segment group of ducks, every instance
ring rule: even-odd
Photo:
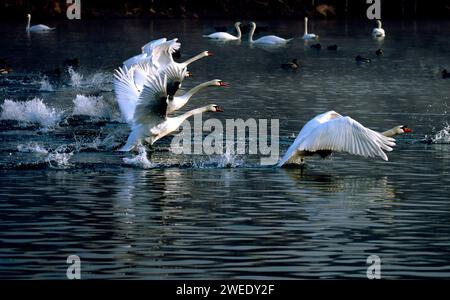
[[[256,29],[256,23],[254,22],[249,23],[250,29],[248,39],[249,43],[254,44],[276,46],[276,45],[281,46],[286,44],[293,40],[293,38],[286,39],[273,35],[268,35],[261,37],[256,40],[252,40]],[[236,22],[234,26],[238,36],[236,36],[224,31],[215,32],[207,35],[203,35],[203,37],[219,41],[232,41],[241,40],[242,36],[241,26],[241,22]],[[302,39],[306,41],[316,40],[320,37],[317,34],[308,32],[308,18],[304,17],[304,32]],[[372,31],[372,37],[377,38],[384,38],[386,34],[384,29],[382,28],[382,24],[380,20],[377,20],[377,26]],[[284,63],[280,66],[284,69],[288,69],[295,70],[299,69],[301,65],[297,59],[294,59],[290,62]],[[359,55],[354,58],[358,62],[370,62],[372,61]],[[329,51],[336,51],[339,47],[335,44],[326,46]],[[313,49],[319,50],[323,47],[319,42],[310,46]],[[379,48],[376,52],[377,56],[383,55],[383,50]]]

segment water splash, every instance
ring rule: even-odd
[[[63,111],[58,111],[54,108],[50,108],[45,105],[42,99],[38,98],[31,99],[33,100],[23,102],[6,99],[1,106],[2,111],[0,116],[0,120],[15,120],[25,124],[39,124],[40,126],[48,129],[56,125],[60,121],[63,114]]]
[[[40,88],[39,90],[43,92],[53,92],[54,90],[54,89],[49,80],[47,76],[44,76],[39,83],[40,83]]]
[[[72,165],[69,161],[72,156],[73,156],[74,152],[68,152],[67,147],[66,145],[62,145],[53,151],[53,152],[49,153],[45,160],[48,164],[50,168],[61,169],[65,169],[71,167]]]
[[[30,142],[27,144],[20,144],[17,146],[17,150],[20,152],[27,153],[33,153],[44,154],[48,154],[48,150],[39,144],[35,142]]]
[[[123,161],[125,164],[140,168],[146,169],[155,168],[157,165],[149,161],[147,157],[147,154],[145,146],[139,144],[138,149],[138,155],[134,156],[131,158],[123,158]]]
[[[227,152],[221,156],[217,162],[218,163],[218,167],[223,168],[234,168],[245,165],[244,164],[244,160],[240,157],[237,155],[231,154]]]
[[[112,119],[114,116],[114,112],[112,108],[103,98],[103,96],[87,96],[78,94],[73,101],[74,104],[73,115],[85,115],[93,117],[101,118],[105,118]]]
[[[113,80],[111,74],[107,73],[100,72],[90,75],[86,78],[81,74],[77,72],[71,67],[69,67],[68,72],[70,76],[70,85],[74,87],[80,87],[95,88],[99,89],[103,91],[113,91],[112,86]]]
[[[75,136],[75,142],[74,146],[77,152],[79,152],[84,150],[93,151],[91,150],[98,151],[108,151],[112,150],[116,148],[120,145],[117,141],[116,143],[116,137],[114,133],[110,133],[104,138],[103,139],[101,135],[96,136],[93,140],[84,141],[86,140],[79,139]]]
[[[80,74],[76,72],[73,68],[74,67],[69,67],[68,70],[68,72],[70,76],[70,84],[75,87],[80,87],[82,84],[83,79],[83,75]]]
[[[450,126],[449,124],[445,124],[447,125],[432,137],[431,138],[431,142],[435,144],[449,144],[450,142]]]

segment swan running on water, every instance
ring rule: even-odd
[[[41,24],[30,26],[31,19],[31,15],[29,14],[27,14],[27,20],[28,18],[26,29],[27,32],[42,32],[54,30],[56,28],[52,28],[46,25]]]
[[[405,125],[397,126],[389,130],[382,133],[377,132],[365,127],[355,120],[347,116],[343,116],[334,111],[330,111],[317,116],[305,124],[293,143],[279,162],[278,165],[280,167],[286,164],[297,163],[299,159],[301,164],[304,163],[304,157],[317,154],[324,158],[328,156],[333,152],[344,152],[365,157],[380,157],[387,162],[388,158],[384,151],[393,151],[391,147],[395,146],[395,140],[393,137],[399,134],[411,132],[413,131]]]
[[[240,22],[236,22],[234,25],[238,34],[238,36],[235,36],[230,34],[226,32],[217,32],[207,35],[203,35],[203,37],[212,39],[217,40],[227,41],[236,40],[240,40],[242,35],[240,28],[241,23]]]
[[[281,38],[277,36],[273,35],[264,36],[256,40],[253,40],[253,36],[256,28],[256,24],[255,22],[251,22],[251,28],[249,36],[249,42],[251,43],[265,45],[280,45],[285,44],[293,40],[293,38],[287,39]]]
[[[380,20],[377,20],[376,23],[377,23],[377,27],[373,29],[372,33],[372,37],[376,38],[385,37],[385,31],[382,27],[382,24]]]
[[[143,138],[147,138],[151,145],[159,139],[176,130],[181,124],[186,119],[193,115],[205,112],[222,112],[223,109],[214,104],[195,109],[176,117],[168,117],[167,115],[185,105],[192,95],[207,86],[213,85],[222,86],[227,85],[220,80],[213,80],[200,85],[194,88],[183,96],[175,97],[168,95],[167,88],[167,74],[148,75],[141,91],[136,87],[133,70],[124,70],[120,68],[115,75],[115,90],[120,109],[125,118],[130,125],[132,130],[125,145],[119,151],[129,151],[133,149],[136,144],[141,144]]]

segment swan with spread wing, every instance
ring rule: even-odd
[[[406,126],[400,125],[382,133],[380,133],[365,127],[357,121],[347,116],[343,116],[334,111],[330,111],[317,116],[305,124],[293,143],[279,162],[278,166],[283,166],[287,164],[300,163],[304,163],[305,157],[317,154],[324,158],[334,152],[344,152],[365,157],[380,157],[387,162],[388,158],[384,151],[393,151],[392,147],[396,145],[393,137],[399,134],[411,132],[413,131]]]
[[[184,120],[195,114],[206,112],[220,112],[224,110],[218,106],[214,104],[195,109],[176,117],[168,117],[168,114],[184,106],[193,94],[197,92],[204,87],[212,85],[221,86],[226,85],[220,80],[216,79],[200,85],[180,97],[172,96],[167,93],[167,74],[160,74],[148,75],[141,91],[135,83],[133,70],[126,70],[119,68],[115,75],[115,90],[120,109],[126,120],[129,124],[132,130],[125,145],[119,151],[129,151],[133,149],[136,144],[140,144],[143,139],[149,140],[150,144],[176,130]]]
[[[166,38],[162,38],[148,43],[142,47],[142,54],[137,55],[123,62],[123,67],[129,68],[138,63],[143,62],[151,63],[153,65],[158,69],[167,67],[168,66],[174,64],[182,68],[187,67],[191,63],[205,57],[214,55],[209,51],[204,51],[193,57],[181,63],[175,62],[172,55],[180,49],[181,45],[176,37],[168,42]]]

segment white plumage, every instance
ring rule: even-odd
[[[236,40],[240,40],[242,35],[240,28],[241,23],[240,22],[236,22],[234,25],[238,34],[238,36],[235,36],[230,34],[226,32],[217,32],[207,35],[203,35],[203,37],[210,38],[210,39],[226,41]]]
[[[320,37],[317,35],[313,33],[308,33],[308,19],[306,16],[304,19],[304,34],[302,38],[305,40],[314,40]]]
[[[140,64],[129,70],[120,68],[116,72],[114,81],[116,97],[123,117],[131,127],[131,132],[128,138],[125,146],[120,149],[122,151],[129,151],[138,143],[143,139],[150,135],[150,143],[152,144],[157,140],[173,131],[177,129],[185,119],[194,114],[209,111],[222,111],[217,105],[209,106],[190,111],[180,116],[171,118],[167,117],[168,114],[180,108],[186,104],[193,94],[206,87],[212,85],[222,86],[225,85],[222,81],[217,79],[198,85],[182,96],[176,97],[169,95],[167,89],[168,83],[167,79],[168,77],[167,73],[161,72],[146,75],[137,81],[144,80],[142,87],[136,84],[136,74],[143,76]]]
[[[256,24],[255,22],[251,22],[251,28],[249,36],[249,42],[251,43],[265,45],[282,45],[287,43],[294,39],[291,39],[293,38],[287,39],[281,38],[277,36],[273,35],[264,36],[256,40],[253,40],[253,36],[256,29]]]
[[[380,20],[377,20],[376,23],[377,23],[377,27],[373,29],[372,34],[373,37],[376,38],[385,37],[385,31],[382,27],[382,24]]]
[[[292,162],[299,158],[303,159],[306,156],[319,151],[335,151],[344,152],[365,157],[380,157],[384,160],[389,160],[383,151],[393,151],[391,147],[395,146],[395,139],[389,137],[365,127],[355,120],[347,116],[345,117],[334,111],[330,111],[323,114],[318,115],[304,126],[295,140],[278,164],[279,167],[288,162]]]
[[[27,14],[28,21],[27,22],[26,31],[31,32],[44,32],[53,30],[56,28],[52,28],[46,25],[41,24],[35,25],[34,25],[30,27],[31,19],[31,15],[29,14]]]

